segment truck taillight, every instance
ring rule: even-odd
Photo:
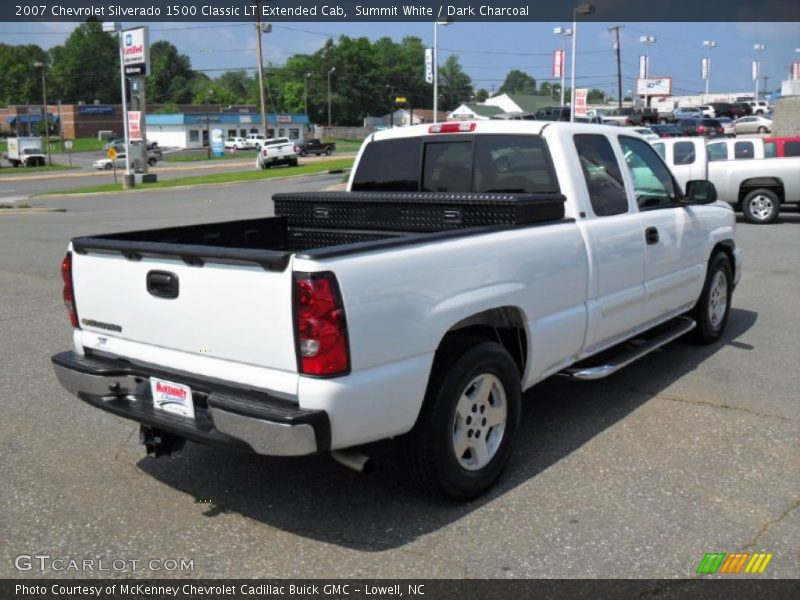
[[[72,253],[68,251],[61,265],[61,272],[64,285],[62,294],[64,303],[68,313],[71,325],[75,328],[79,328],[79,322],[75,302],[72,278]]]
[[[320,273],[296,273],[294,278],[295,332],[298,356],[298,365],[300,373],[305,375],[330,376],[346,374],[350,369],[346,321],[344,308],[335,277],[330,271]]]
[[[451,123],[436,124],[429,126],[429,133],[444,133],[467,132],[471,132],[475,130],[476,126],[476,122],[449,122]]]

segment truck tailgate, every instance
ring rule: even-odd
[[[280,371],[285,375],[297,372],[293,328],[291,268],[280,270],[267,270],[257,265],[227,264],[208,262],[201,266],[190,266],[180,259],[148,257],[131,260],[119,254],[90,252],[81,254],[73,252],[73,277],[76,304],[82,330],[149,346],[178,352],[185,366],[188,353],[199,358],[190,364],[200,365],[214,359]],[[148,282],[164,282],[154,272],[167,274],[169,282],[178,281],[175,298],[160,297],[158,289],[148,289]],[[158,355],[158,363],[167,367],[164,357],[176,354],[166,352]],[[98,336],[86,335],[87,340],[95,340]]]

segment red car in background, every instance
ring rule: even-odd
[[[765,158],[776,157],[795,157],[800,156],[800,137],[770,137],[764,139],[764,154]]]

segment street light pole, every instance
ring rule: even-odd
[[[311,72],[305,74],[304,81],[304,111],[307,117],[308,113],[308,80],[311,75]]]
[[[264,130],[265,140],[267,137],[268,126],[266,116],[266,102],[264,80],[264,74],[262,46],[262,33],[269,33],[271,30],[271,24],[262,25],[260,18],[261,11],[260,4],[260,0],[256,0],[256,29],[257,33],[258,71],[260,106],[260,112],[262,124]]]
[[[755,90],[754,101],[758,102],[759,88],[760,64],[760,60],[758,58],[759,54],[756,54],[755,67],[754,80],[755,78]],[[753,45],[753,49],[758,53],[764,51],[767,46],[763,44],[758,43]]]
[[[335,71],[337,67],[332,67],[327,74],[327,89],[328,111],[328,128],[332,128],[332,115],[331,92],[331,76]]]
[[[645,90],[644,99],[644,106],[646,109],[649,105],[649,102],[647,85],[647,81],[649,77],[649,46],[657,41],[654,36],[640,36],[640,42],[645,44],[645,48],[644,79],[644,86]]]
[[[708,49],[706,59],[705,95],[704,102],[708,102],[709,88],[710,83],[711,61],[711,50],[717,46],[717,41],[705,40],[702,45]]]
[[[562,57],[560,69],[561,70],[560,99],[560,106],[564,108],[565,92],[565,77],[566,71],[565,67],[566,53],[566,38],[573,36],[573,30],[570,28],[555,27],[553,33],[562,37]]]
[[[453,22],[451,16],[444,19],[439,19],[434,22],[434,43],[433,78],[433,122],[434,124],[438,123],[438,27],[450,25]]]
[[[577,18],[578,14],[587,15],[592,14],[596,8],[591,4],[580,4],[573,9],[572,45],[571,70],[571,89],[570,112],[570,122],[574,122],[575,114],[575,100],[576,92],[575,87],[576,75],[575,71],[576,67],[577,39]]]
[[[34,67],[41,68],[42,83],[43,91],[43,115],[45,126],[45,142],[47,150],[47,159],[48,165],[52,165],[49,138],[49,116],[47,104],[46,79],[46,71],[47,65],[43,62],[38,61],[34,63]]]

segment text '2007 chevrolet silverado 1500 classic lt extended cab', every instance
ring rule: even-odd
[[[537,122],[460,122],[399,128],[371,135],[362,145],[346,191],[274,195],[276,217],[87,237],[73,239],[63,263],[64,297],[74,331],[74,350],[53,356],[54,369],[63,386],[91,405],[140,423],[143,441],[152,455],[169,453],[186,439],[278,456],[331,452],[338,461],[360,469],[367,459],[353,447],[397,436],[416,479],[433,494],[460,499],[477,496],[495,481],[508,460],[520,417],[522,391],[556,373],[585,380],[603,377],[681,335],[690,334],[700,343],[716,342],[724,329],[741,266],[730,205],[715,201],[714,187],[703,181],[689,182],[686,195],[648,142],[617,127]]]

